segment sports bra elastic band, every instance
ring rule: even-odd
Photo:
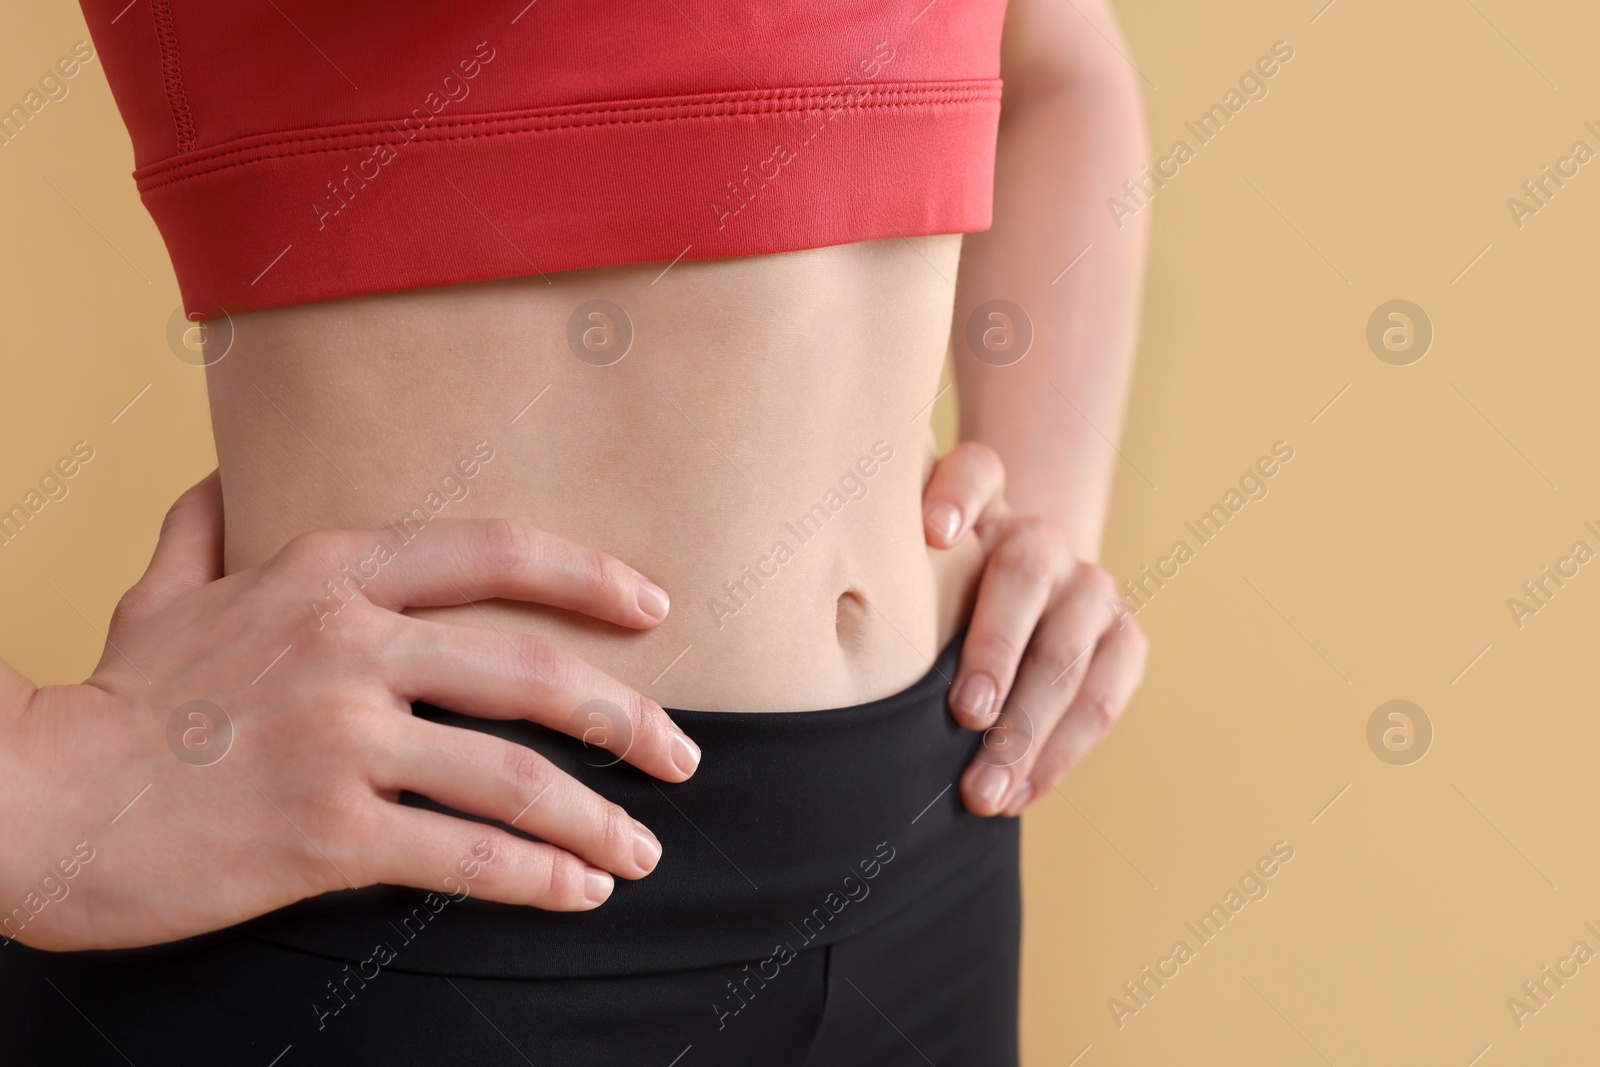
[[[134,148],[137,186],[167,245],[190,318],[363,294],[593,267],[782,252],[872,239],[978,231],[990,224],[1004,0],[806,0],[756,4],[687,0],[507,0],[469,5],[400,0],[315,4],[305,0],[240,5],[188,0],[80,0]]]

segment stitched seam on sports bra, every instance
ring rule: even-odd
[[[577,124],[583,115],[614,116],[639,113],[675,116],[686,114],[753,114],[802,109],[807,103],[833,101],[841,95],[839,86],[823,86],[741,91],[512,110],[471,116],[443,116],[416,131],[420,133],[436,128],[479,126],[497,123],[540,122]],[[160,172],[269,145],[326,139],[330,137],[385,135],[398,129],[395,118],[292,131],[245,135],[196,153],[188,160],[169,158],[138,169],[135,175],[148,177]],[[857,98],[915,97],[924,99],[999,98],[1001,83],[997,80],[932,83],[890,83],[863,87]]]
[[[797,106],[788,102],[756,101],[751,103],[683,104],[655,108],[640,106],[591,113],[599,116],[647,112],[630,118],[592,118],[582,115],[543,115],[458,119],[415,130],[409,138],[397,125],[363,132],[332,134],[291,134],[260,144],[218,151],[213,155],[156,164],[137,176],[141,193],[225,170],[270,160],[347,151],[382,144],[407,144],[419,141],[434,142],[557,132],[576,129],[727,118],[763,114],[809,114],[820,110],[814,106]],[[888,109],[985,104],[999,99],[998,87],[952,89],[875,91],[873,101],[839,105],[836,110],[874,111]],[[476,133],[456,133],[451,130],[497,124],[508,128]],[[200,166],[208,161],[238,156],[250,156],[212,167]],[[803,100],[838,100],[837,94],[823,94]],[[882,97],[914,97],[908,101],[881,99]],[[663,110],[678,112],[673,114],[651,114]],[[297,144],[311,147],[284,149]]]
[[[181,153],[193,149],[196,139],[196,132],[182,81],[177,34],[170,10],[170,0],[152,0],[151,6],[161,57],[165,92],[173,118],[177,149]]]
[[[140,169],[138,177],[148,178],[205,162],[288,144],[341,140],[353,146],[384,141],[408,141],[427,137],[432,130],[493,125],[525,125],[530,130],[566,128],[642,121],[749,114],[762,114],[818,110],[811,104],[838,100],[838,92],[787,89],[760,94],[740,93],[735,99],[693,102],[631,103],[627,106],[570,105],[518,113],[500,113],[475,117],[447,117],[411,132],[416,135],[408,138],[394,120],[348,125],[338,134],[315,131],[249,135],[235,140],[258,142],[233,148],[220,145],[185,160],[169,159]],[[867,94],[877,99],[913,97],[930,103],[998,99],[998,83],[905,89],[874,88]],[[859,108],[889,105],[855,103],[842,106]],[[637,119],[605,118],[632,114],[643,114]],[[787,103],[772,93],[797,99]],[[601,116],[585,122],[585,115]],[[433,134],[433,139],[444,139],[444,134]]]

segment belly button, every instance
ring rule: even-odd
[[[859,648],[865,635],[868,612],[868,605],[864,597],[856,590],[847,589],[838,597],[836,605],[836,632],[841,646],[847,648]]]

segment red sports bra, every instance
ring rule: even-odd
[[[213,0],[80,0],[134,147],[138,189],[165,240],[191,318],[369,293],[607,265],[771,253],[880,238],[982,230],[990,223],[1003,0],[500,0],[471,4],[394,0],[217,2]]]

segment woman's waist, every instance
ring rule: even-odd
[[[853,703],[896,691],[918,677],[954,626],[939,578],[951,561],[931,559],[923,543],[919,494],[932,460],[928,427],[948,332],[950,289],[926,258],[952,266],[959,239],[861,244],[735,261],[685,261],[671,268],[616,268],[349,299],[235,316],[230,343],[208,351],[208,382],[228,519],[224,563],[229,572],[262,562],[297,533],[318,529],[421,528],[452,517],[504,517],[607,551],[668,589],[673,612],[654,632],[634,633],[535,606],[498,604],[437,612],[462,624],[512,627],[550,637],[667,705],[709,709],[786,710]]]
[[[485,513],[514,518],[615,555],[667,591],[672,605],[664,622],[646,631],[627,630],[568,611],[504,601],[416,612],[429,618],[538,634],[667,707],[714,711],[775,712],[853,705],[897,693],[921,677],[960,624],[961,577],[977,567],[972,545],[955,552],[933,552],[926,546],[920,502],[922,456],[879,438],[841,456],[807,462],[782,485],[767,479],[746,494],[708,501],[683,486],[659,486],[649,496],[598,485],[583,506],[561,512],[484,502]]]
[[[390,942],[397,970],[508,977],[574,977],[708,966],[828,945],[882,921],[922,896],[963,879],[987,877],[1015,857],[1015,821],[980,819],[963,809],[956,781],[982,744],[981,736],[956,726],[944,704],[960,647],[954,641],[920,680],[890,697],[858,706],[803,714],[671,713],[705,752],[700,771],[686,783],[664,786],[602,751],[528,723],[480,722],[421,705],[417,714],[461,728],[486,730],[529,745],[651,826],[664,845],[662,861],[651,875],[639,882],[619,882],[608,903],[593,913],[550,913],[472,899],[470,883],[456,877],[435,892],[381,889],[336,893],[286,909],[250,926],[253,936],[355,962]],[[407,802],[437,809],[431,802],[406,795]]]
[[[504,601],[409,612],[429,619],[538,635],[662,705],[713,713],[783,713],[854,704],[897,692],[928,669],[934,652],[962,621],[947,583],[929,564],[927,548],[910,543],[903,559],[873,572],[838,570],[849,551],[791,542],[777,541],[743,555],[722,556],[693,568],[652,566],[652,557],[625,556],[626,561],[667,590],[673,604],[667,619],[653,630],[633,632],[558,609]]]
[[[899,691],[921,675],[961,622],[959,605],[977,562],[973,545],[942,553],[926,548],[920,494],[929,459],[927,438],[888,430],[900,439],[814,435],[794,454],[749,451],[740,457],[752,483],[730,469],[720,484],[684,470],[676,441],[627,462],[617,455],[577,456],[557,466],[519,440],[466,439],[452,451],[393,464],[342,493],[268,477],[237,477],[224,464],[228,550],[236,563],[264,558],[302,530],[395,528],[409,545],[423,543],[430,529],[458,519],[509,518],[615,556],[668,591],[672,609],[658,627],[638,632],[544,605],[503,601],[412,610],[435,621],[537,634],[666,706],[722,711],[788,711],[855,704]],[[352,572],[382,568],[352,557]]]

